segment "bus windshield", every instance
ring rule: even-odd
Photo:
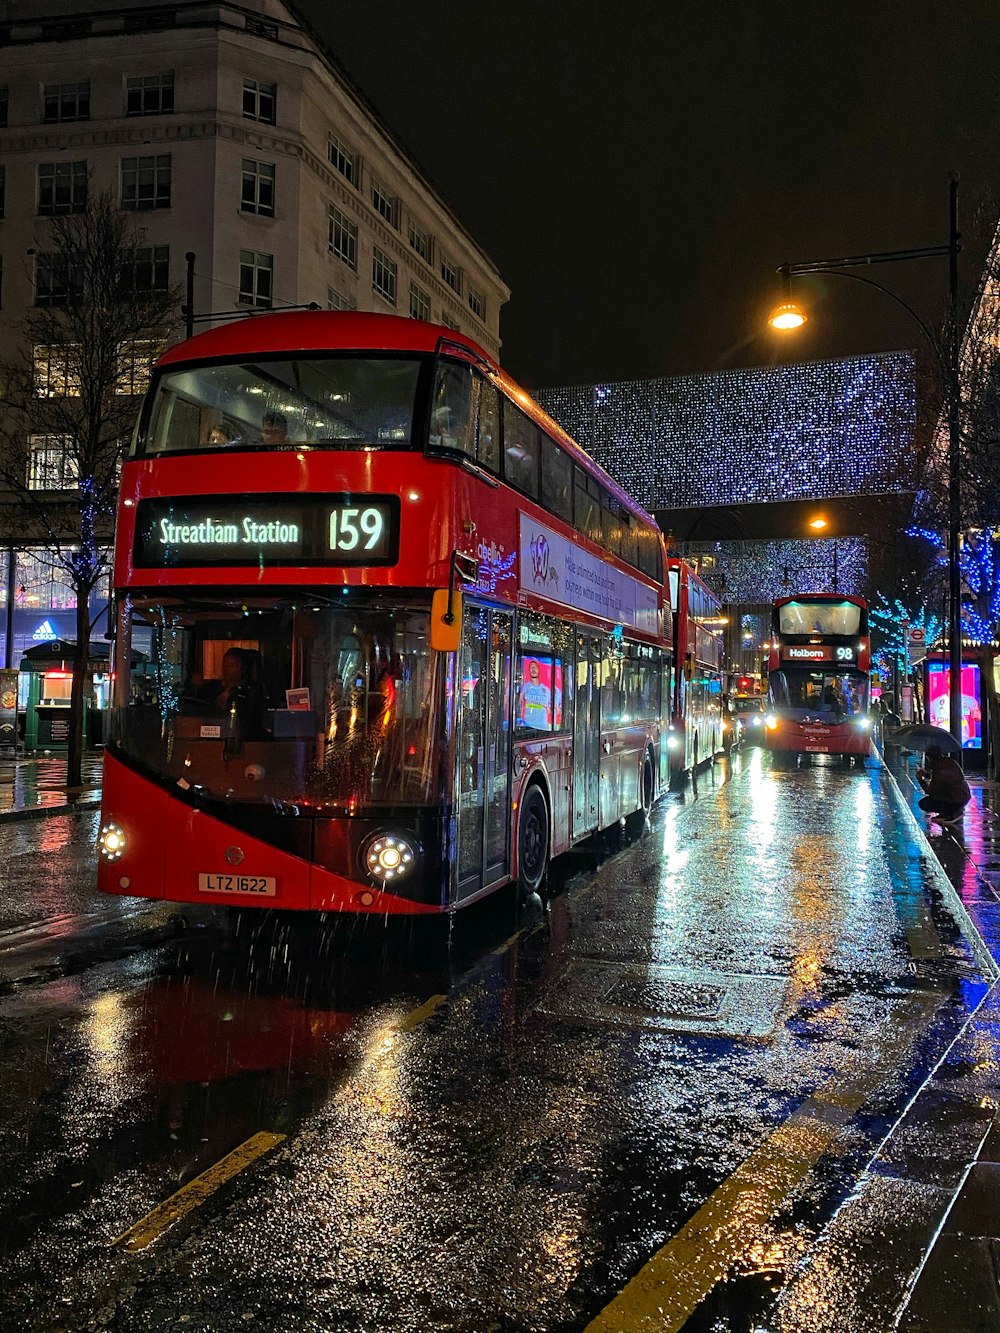
[[[804,598],[783,604],[777,611],[778,623],[776,627],[782,635],[856,636],[866,630],[862,622],[862,608],[853,602],[814,601]]]
[[[261,359],[250,362],[203,363],[164,372],[156,382],[151,408],[136,439],[135,453],[140,456],[234,447],[275,449],[314,446],[333,448],[380,447],[405,448],[413,445],[415,406],[421,362],[418,357],[326,354],[304,358]]]
[[[425,608],[331,605],[327,596],[308,592],[293,599],[197,596],[161,599],[138,597],[119,609],[117,675],[110,743],[140,771],[211,799],[272,806],[335,807],[352,813],[373,805],[426,803],[440,798],[442,656],[429,648],[429,614]],[[129,665],[137,648],[147,660]]]
[[[770,685],[773,704],[777,708],[829,720],[857,715],[865,712],[868,707],[868,678],[859,672],[822,670],[790,669],[772,673]]]

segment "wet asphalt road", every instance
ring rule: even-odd
[[[517,912],[508,893],[470,910],[454,924],[386,929],[341,921],[326,926],[192,910],[98,897],[92,888],[95,815],[62,816],[0,827],[0,1115],[4,1167],[0,1180],[1,1327],[5,1330],[313,1330],[331,1333],[689,1328],[693,1333],[767,1329],[776,1295],[985,988],[965,944],[927,887],[920,855],[896,817],[883,774],[825,766],[778,774],[754,750],[700,778],[696,793],[662,802],[645,836],[626,848],[592,847],[563,859],[550,912]],[[269,1148],[170,1226],[154,1216],[138,1250],[116,1240],[191,1180],[264,1131]]]

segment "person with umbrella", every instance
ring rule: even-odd
[[[928,767],[918,767],[916,771],[917,780],[926,794],[918,803],[920,808],[934,820],[943,826],[954,826],[962,821],[965,807],[971,798],[971,791],[960,765],[946,753],[939,743],[931,742],[925,752]]]

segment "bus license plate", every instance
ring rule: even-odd
[[[812,745],[807,745],[805,748],[806,752],[813,753],[829,753],[829,747]]]
[[[201,873],[199,877],[199,891],[204,892],[241,894],[272,897],[276,895],[276,878],[244,875]]]

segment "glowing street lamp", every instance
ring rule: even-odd
[[[807,321],[807,316],[800,306],[790,301],[785,301],[776,306],[772,311],[768,321],[772,328],[783,331],[797,329],[803,326]]]
[[[809,527],[817,531],[821,531],[829,526],[827,519],[821,516],[818,516],[809,521]]]

